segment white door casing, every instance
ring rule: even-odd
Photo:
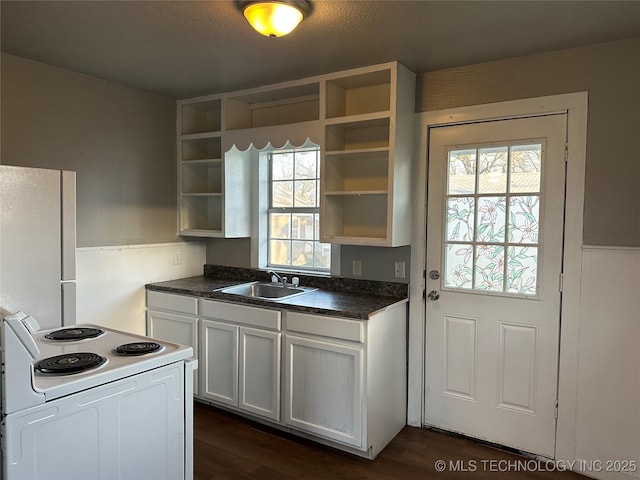
[[[416,149],[420,156],[414,164],[414,204],[425,208],[414,208],[414,226],[411,253],[413,266],[411,270],[409,314],[409,340],[408,345],[409,369],[407,423],[413,426],[424,426],[425,364],[425,302],[423,301],[426,245],[426,188],[429,136],[433,127],[480,121],[538,116],[555,113],[567,113],[568,156],[566,185],[564,263],[564,280],[562,300],[562,321],[560,329],[560,359],[558,389],[558,412],[556,442],[556,459],[576,459],[576,409],[578,378],[578,361],[580,310],[580,285],[582,270],[582,244],[588,101],[587,91],[563,94],[424,112],[416,115]]]
[[[425,423],[549,457],[554,457],[560,303],[559,281],[562,259],[566,115],[506,120],[436,128],[431,131],[429,175],[427,271],[440,271],[440,279],[426,277],[426,291],[439,292],[439,299],[426,299],[426,370]],[[517,159],[526,156],[542,159],[540,191],[535,184],[536,173],[522,174]],[[476,174],[483,161],[486,173]]]

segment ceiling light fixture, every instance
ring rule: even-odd
[[[295,29],[300,22],[311,12],[311,5],[309,1],[299,0],[294,1],[276,0],[269,0],[267,1],[237,1],[236,4],[252,27],[261,34],[268,37],[280,37],[288,34]]]

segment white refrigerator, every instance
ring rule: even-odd
[[[21,310],[36,318],[43,330],[76,324],[76,286],[75,282],[76,232],[75,172],[0,165],[0,317]]]

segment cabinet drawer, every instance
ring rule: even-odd
[[[198,315],[198,310],[197,305],[198,299],[194,297],[166,293],[153,291],[147,291],[147,308],[172,311],[193,315]]]
[[[220,302],[209,300],[203,300],[202,305],[202,316],[209,318],[227,321],[237,324],[243,324],[263,328],[277,330],[281,330],[281,315],[280,311],[263,308],[259,308]]]
[[[286,321],[287,330],[351,341],[364,343],[364,326],[362,322],[333,317],[298,313],[294,312],[287,312]]]

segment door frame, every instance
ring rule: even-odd
[[[415,210],[412,215],[414,225],[411,248],[412,263],[409,293],[409,378],[407,423],[421,428],[424,424],[425,376],[425,336],[426,326],[424,293],[426,264],[426,203],[428,179],[428,156],[430,128],[494,120],[501,120],[561,113],[567,113],[567,140],[568,144],[563,264],[563,289],[561,309],[558,397],[558,414],[556,430],[556,459],[575,459],[576,412],[578,364],[580,289],[582,262],[583,217],[586,153],[587,118],[588,96],[587,92],[564,94],[426,112],[416,115],[416,147],[417,157],[414,163],[413,184]]]

